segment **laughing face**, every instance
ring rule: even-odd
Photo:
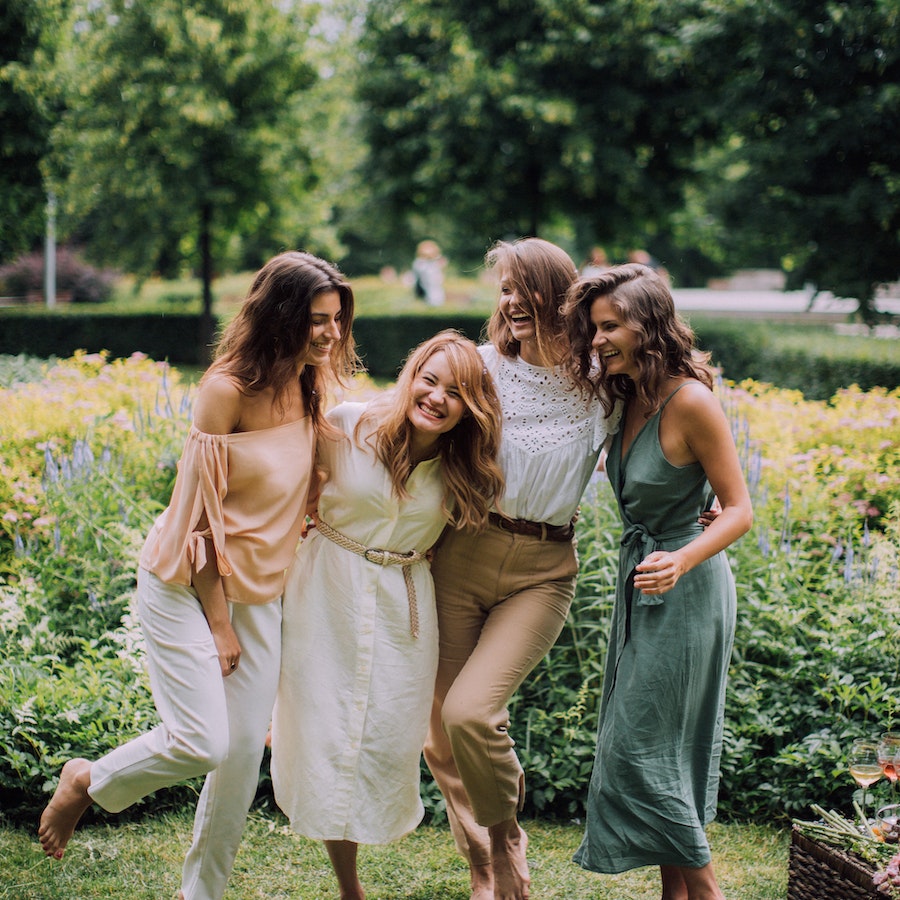
[[[531,304],[521,297],[518,291],[507,278],[503,276],[500,283],[499,309],[514,339],[522,345],[534,341],[536,334],[535,322]]]
[[[310,306],[310,325],[309,344],[298,362],[298,370],[306,365],[317,366],[327,363],[332,350],[341,337],[341,304],[339,294],[334,290],[317,294],[312,300]]]
[[[641,335],[625,323],[621,315],[613,306],[609,297],[604,295],[596,298],[590,306],[590,320],[595,330],[591,345],[603,365],[607,375],[624,375],[634,380],[640,373],[634,358],[634,352],[640,346]]]
[[[425,361],[412,382],[407,416],[414,429],[421,438],[436,440],[439,435],[449,432],[460,422],[465,411],[465,406],[446,354],[442,351],[436,351]]]

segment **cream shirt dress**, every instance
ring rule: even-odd
[[[419,637],[412,636],[408,595],[401,566],[384,566],[369,561],[313,530],[302,542],[288,572],[284,597],[282,673],[273,717],[272,774],[275,799],[297,832],[313,839],[379,844],[399,838],[416,827],[425,812],[419,794],[420,756],[427,731],[437,664],[437,630],[433,584],[429,564],[423,560],[411,566],[419,620]],[[328,474],[318,504],[318,516],[335,530],[367,548],[426,552],[436,541],[448,521],[442,510],[443,484],[439,459],[419,463],[406,484],[410,497],[402,501],[395,495],[388,473],[369,446],[357,444],[352,433],[366,405],[345,402],[329,413],[328,419],[350,437],[337,442],[321,437],[317,447],[319,466]]]

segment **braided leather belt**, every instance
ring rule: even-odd
[[[347,550],[360,556],[370,563],[382,566],[401,566],[407,593],[410,618],[410,634],[416,639],[419,635],[419,621],[416,594],[410,566],[425,560],[424,554],[414,550],[402,553],[379,548],[369,548],[335,529],[319,518],[316,528],[323,536]]]
[[[497,527],[512,533],[532,536],[546,541],[563,542],[570,541],[574,534],[574,526],[575,518],[565,525],[554,525],[522,519],[514,519],[506,517],[494,512],[489,512],[489,521]]]

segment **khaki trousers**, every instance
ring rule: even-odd
[[[513,818],[524,802],[524,775],[509,732],[508,700],[560,636],[573,596],[578,563],[573,542],[550,542],[526,535],[514,535],[490,524],[483,532],[447,530],[432,563],[438,614],[440,656],[429,733],[423,755],[446,801],[449,820],[458,849],[475,866],[492,861],[487,827]]]

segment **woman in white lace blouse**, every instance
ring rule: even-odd
[[[529,238],[512,243],[499,242],[486,258],[500,277],[500,299],[487,327],[490,343],[480,348],[486,367],[494,377],[504,418],[499,458],[507,486],[485,532],[448,531],[437,548],[432,565],[438,609],[440,659],[425,758],[445,798],[456,845],[469,863],[472,882],[471,900],[525,900],[530,892],[525,837],[516,817],[524,798],[524,775],[510,738],[507,704],[515,690],[554,644],[563,626],[574,592],[577,569],[573,520],[608,433],[615,431],[617,416],[607,417],[600,402],[578,388],[563,367],[569,348],[559,307],[578,270],[565,251],[541,239]]]

